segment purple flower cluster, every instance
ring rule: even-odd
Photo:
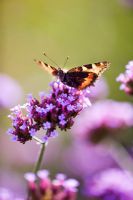
[[[82,141],[90,141],[96,143],[103,139],[104,139],[104,137],[113,135],[117,134],[123,130],[130,127],[130,128],[133,127],[133,105],[125,102],[118,102],[111,100],[107,100],[103,101],[100,101],[96,103],[91,107],[86,109],[77,117],[73,127],[72,130],[75,136],[79,136],[77,137],[84,140]],[[83,127],[82,123],[83,124],[85,125]]]
[[[92,197],[98,197],[103,200],[132,200],[133,198],[133,176],[127,171],[123,171],[119,169],[117,169],[113,168],[115,169],[110,169],[102,172],[93,176],[86,181],[85,186],[85,192],[87,196]]]
[[[13,140],[23,143],[32,139],[33,136],[35,136],[36,132],[40,130],[41,129],[45,130],[46,134],[43,136],[42,141],[45,142],[47,141],[49,137],[53,137],[57,136],[57,132],[56,129],[58,126],[61,130],[65,130],[70,129],[74,122],[74,119],[77,115],[84,107],[86,104],[90,105],[90,102],[88,98],[88,92],[87,90],[83,91],[79,91],[73,88],[67,86],[58,81],[55,81],[50,84],[52,88],[51,92],[47,95],[41,91],[40,96],[40,100],[38,100],[31,95],[28,96],[28,98],[27,103],[22,106],[19,105],[10,110],[13,112],[9,116],[11,119],[13,128],[8,129],[8,133],[12,135],[13,136]]]
[[[126,70],[124,74],[120,74],[117,78],[116,80],[121,83],[120,89],[125,91],[127,94],[132,95],[133,95],[133,61],[130,61],[126,66]]]
[[[77,188],[79,184],[77,180],[73,179],[66,179],[66,176],[63,174],[57,174],[54,180],[51,180],[49,177],[49,172],[46,170],[40,170],[39,172],[38,170],[37,176],[33,173],[26,173],[25,176],[26,181],[27,179],[28,185],[28,192],[29,196],[27,200],[34,199],[39,200],[43,199],[54,200],[76,200]]]

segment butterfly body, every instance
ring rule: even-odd
[[[106,61],[96,63],[92,64],[87,64],[77,67],[71,69],[65,72],[65,71],[60,68],[56,68],[49,65],[41,61],[38,61],[38,64],[44,69],[49,72],[53,75],[59,78],[62,83],[71,87],[73,87],[80,90],[85,89],[86,87],[94,85],[94,82],[98,79],[96,78],[100,77],[103,72],[109,67],[110,63]]]
[[[71,87],[77,88],[77,90],[85,78],[87,78],[88,74],[87,72],[72,72],[70,73],[62,71],[64,70],[59,70],[58,73],[58,77],[62,83]]]

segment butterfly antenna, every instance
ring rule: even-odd
[[[69,57],[68,55],[64,63],[63,68],[65,67],[67,62],[68,62],[69,58]]]
[[[46,53],[44,51],[43,55],[49,59],[51,61],[57,66],[59,67],[59,65],[49,57],[48,57]]]

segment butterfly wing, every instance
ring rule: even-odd
[[[55,67],[48,65],[50,64],[45,63],[42,61],[37,61],[35,60],[36,63],[42,68],[46,71],[55,76],[57,76],[58,72],[58,68],[57,70]]]
[[[100,62],[92,64],[87,64],[77,67],[70,69],[67,73],[68,78],[72,81],[73,78],[73,81],[76,81],[75,86],[76,84],[76,88],[80,89],[80,90],[85,88],[94,84],[94,82],[98,79],[96,78],[100,77],[103,72],[109,67],[110,63],[106,61],[102,62]],[[78,78],[75,78],[76,77]]]

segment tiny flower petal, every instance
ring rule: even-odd
[[[31,131],[30,129],[29,132],[32,137],[35,136],[36,132],[36,130],[32,128],[31,127]]]
[[[48,111],[52,110],[55,106],[51,103],[46,106],[46,107]]]
[[[14,135],[12,138],[12,142],[13,140],[14,142],[18,140],[18,137]]]
[[[25,173],[24,178],[29,182],[34,182],[36,179],[36,177],[34,173],[28,172],[29,173]]]
[[[20,127],[21,130],[25,130],[27,128],[26,124],[24,124],[21,126]]]
[[[42,139],[42,140],[44,143],[48,142],[48,136],[45,135]]]
[[[74,110],[74,106],[72,105],[68,105],[67,108],[68,111],[73,111]]]
[[[77,180],[73,179],[69,179],[64,182],[64,186],[67,188],[75,188],[79,186],[79,182]]]
[[[59,120],[64,120],[65,119],[65,115],[64,114],[60,114],[62,115],[59,115],[58,119],[59,117]]]
[[[37,172],[37,174],[39,178],[44,179],[48,177],[49,175],[49,171],[47,170],[41,170]]]
[[[11,128],[9,128],[7,132],[7,134],[13,134],[14,130]]]
[[[65,120],[62,120],[58,123],[63,126],[67,123]]]
[[[50,122],[47,122],[43,123],[43,128],[46,129],[46,130],[51,128],[51,123]]]
[[[59,173],[56,175],[56,179],[61,180],[61,181],[66,179],[66,175],[61,173]]]
[[[57,137],[58,136],[58,132],[55,130],[50,133],[50,137]]]

